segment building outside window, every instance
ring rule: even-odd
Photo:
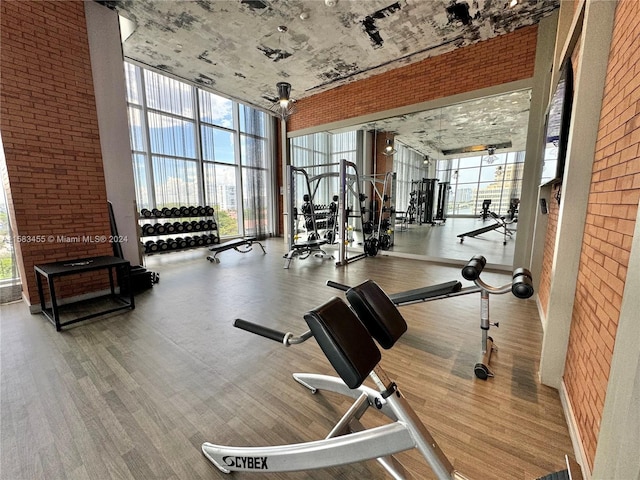
[[[484,200],[491,200],[490,210],[501,216],[507,215],[512,199],[520,199],[524,162],[524,152],[510,152],[495,155],[491,158],[487,156],[480,156],[450,159],[438,161],[436,177],[442,179],[450,179],[450,190],[448,198],[448,216],[477,216],[481,213]]]

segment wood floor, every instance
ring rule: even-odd
[[[395,257],[368,258],[337,269],[329,259],[295,259],[288,270],[283,269],[285,248],[280,238],[266,242],[267,255],[258,249],[244,255],[231,251],[220,254],[221,264],[206,262],[206,250],[152,257],[153,270],[161,273],[160,283],[136,297],[136,309],[85,323],[59,333],[40,315],[30,315],[23,303],[1,306],[1,452],[0,476],[3,480],[66,479],[133,479],[210,480],[228,478],[207,462],[200,450],[202,442],[246,446],[301,442],[323,438],[350,404],[348,400],[331,393],[312,395],[290,378],[293,372],[335,373],[313,339],[290,349],[231,327],[238,317],[297,334],[305,330],[304,312],[341,293],[324,286],[328,279],[353,285],[370,277],[390,292],[461,279],[460,268]],[[499,349],[491,361],[496,377],[485,382],[474,378],[472,368],[480,358],[479,294],[401,308],[410,329],[392,350],[383,352],[383,364],[454,465],[472,480],[532,479],[564,468],[564,457],[572,448],[557,392],[536,381],[542,330],[534,301],[502,295],[491,298],[491,317],[501,325],[491,333]],[[263,474],[234,473],[236,479],[389,479],[375,460],[363,463],[307,472]],[[422,458],[414,451],[397,455],[418,480],[433,478]],[[510,275],[487,272],[482,277],[489,283],[508,283]],[[375,414],[363,420],[368,427],[382,422]]]

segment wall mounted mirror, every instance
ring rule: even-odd
[[[291,139],[291,162],[300,166],[340,157],[342,151],[347,152],[350,160],[362,156],[361,165],[374,165],[365,174],[381,174],[390,169],[396,173],[396,183],[394,205],[397,212],[393,232],[393,245],[388,248],[387,254],[463,263],[476,254],[483,254],[494,264],[511,268],[517,229],[518,204],[522,185],[531,91],[526,89],[466,101],[438,108],[355,124],[338,129]],[[327,156],[323,159],[319,153],[300,149],[300,145],[325,145]],[[392,155],[384,155],[383,150],[391,140],[395,151]],[[477,229],[487,229],[484,233],[473,234]],[[320,138],[329,138],[325,144]]]

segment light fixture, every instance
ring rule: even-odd
[[[509,7],[511,8],[515,7],[518,3],[518,0],[510,0]]]
[[[490,164],[494,163],[498,158],[496,154],[496,148],[490,145],[487,149],[488,156],[485,161],[485,163]]]
[[[386,139],[386,144],[382,152],[384,156],[390,156],[395,154],[396,153],[396,149],[395,149],[393,144],[393,140],[389,138]]]
[[[291,84],[284,82],[278,82],[276,85],[278,92],[278,101],[272,105],[270,110],[278,114],[278,115],[282,120],[287,121],[287,120],[291,114],[295,113],[296,109],[294,104],[295,100],[291,99]]]
[[[429,166],[430,164],[430,160],[428,155],[425,155],[424,158],[423,163],[425,166]]]

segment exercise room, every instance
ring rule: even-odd
[[[634,0],[370,1],[339,0],[171,1],[26,0],[0,2],[0,416],[0,478],[10,480],[57,479],[327,479],[640,480],[640,322],[640,268],[639,3]]]

